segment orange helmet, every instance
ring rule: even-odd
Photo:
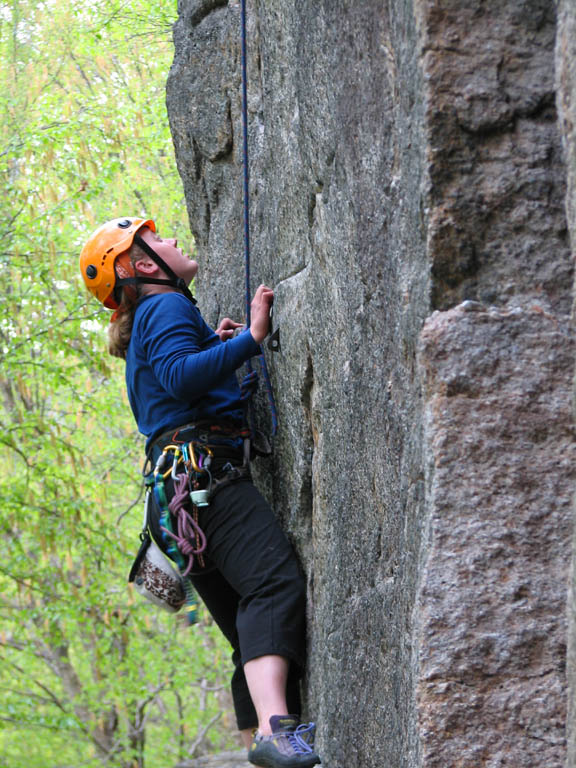
[[[145,226],[155,232],[156,228],[153,220],[133,217],[125,217],[112,220],[99,227],[90,237],[82,249],[80,257],[80,269],[85,283],[89,291],[109,309],[118,309],[119,298],[115,293],[115,288],[134,280],[134,269],[130,260],[128,253],[136,237],[138,230]]]

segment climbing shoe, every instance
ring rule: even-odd
[[[321,762],[319,757],[314,750],[314,743],[315,727],[314,723],[300,724],[298,718],[292,715],[274,716],[270,718],[271,735],[262,735],[256,732],[248,754],[248,759],[252,764],[266,768],[309,768]]]

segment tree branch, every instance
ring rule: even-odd
[[[196,738],[190,747],[188,753],[191,757],[195,756],[196,751],[203,741],[209,729],[222,717],[223,711],[221,711],[215,715],[198,734]]]

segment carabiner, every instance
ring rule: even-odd
[[[173,480],[176,480],[177,476],[176,472],[178,464],[179,464],[182,458],[180,449],[175,449],[171,472],[171,476]]]
[[[190,453],[190,460],[193,470],[198,474],[202,474],[208,471],[208,467],[210,466],[213,455],[212,450],[206,445],[202,445],[202,451],[199,455],[203,458],[205,454],[205,463],[201,459],[200,464],[197,460],[193,444],[189,443],[188,445]],[[206,466],[202,466],[203,462]]]
[[[155,465],[153,472],[154,479],[155,478],[156,478],[158,474],[159,474],[163,467],[165,462],[165,454],[161,453],[158,458]]]
[[[188,445],[190,460],[193,469],[196,473],[200,474],[204,471],[199,466],[196,460],[193,443],[192,445],[191,441]]]
[[[154,476],[155,478],[163,468],[166,462],[167,456],[168,451],[172,451],[179,455],[180,451],[179,446],[175,445],[168,445],[164,447],[162,452],[158,458],[154,470]],[[172,472],[172,468],[163,473],[164,478],[168,477]]]

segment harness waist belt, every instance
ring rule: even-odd
[[[162,433],[152,444],[148,453],[148,458],[154,461],[162,450],[168,445],[182,445],[189,442],[193,442],[210,446],[215,456],[230,456],[237,453],[243,454],[244,440],[250,437],[250,429],[234,422],[198,422],[180,426]]]

